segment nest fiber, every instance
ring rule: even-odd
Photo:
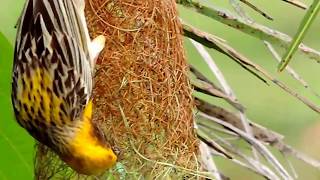
[[[86,0],[86,15],[91,37],[103,34],[106,38],[106,46],[97,61],[93,98],[94,98],[94,122],[104,133],[107,140],[118,155],[117,167],[110,171],[114,176],[139,177],[148,177],[152,178],[165,176],[176,177],[184,177],[189,174],[183,168],[197,170],[198,164],[197,158],[198,144],[193,127],[193,102],[191,94],[192,90],[187,77],[188,68],[183,48],[182,32],[177,13],[175,0]]]

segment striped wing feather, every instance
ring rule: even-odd
[[[90,41],[84,18],[83,10],[84,4],[83,0],[27,0],[21,18],[17,33],[13,71],[12,90],[12,98],[17,121],[31,133],[39,141],[52,147],[59,141],[64,141],[57,137],[56,138],[55,133],[65,134],[65,136],[72,132],[76,120],[80,119],[81,113],[85,107],[91,95],[92,87],[92,71],[93,67],[89,53],[88,45]],[[70,132],[66,132],[66,126]]]

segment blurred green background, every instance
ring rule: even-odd
[[[276,131],[286,136],[286,142],[300,150],[320,159],[320,143],[317,139],[320,135],[320,118],[317,114],[270,82],[270,86],[266,85],[241,68],[231,60],[213,50],[209,50],[213,58],[221,69],[237,95],[240,102],[247,107],[247,114],[250,119]],[[33,165],[34,141],[27,133],[14,122],[10,97],[10,76],[12,61],[12,55],[15,36],[15,31],[14,27],[25,0],[0,0],[0,109],[0,179],[16,180],[21,179],[32,179]],[[292,88],[319,104],[320,100],[302,87],[286,73],[276,73],[277,63],[261,41],[215,21],[194,13],[182,7],[179,7],[181,17],[187,22],[195,26],[227,40],[229,44],[252,60],[266,69]],[[244,8],[257,22],[293,36],[303,16],[304,11],[289,5],[280,0],[251,0],[251,2],[261,8],[274,18],[274,22],[267,20],[245,6]],[[320,65],[300,54],[296,54],[290,64],[310,85],[315,91],[320,93],[319,71]],[[218,167],[225,174],[233,179],[261,179],[250,172],[238,168],[222,159],[218,159]],[[214,81],[216,81],[197,52],[187,39],[185,45],[189,61],[204,72]],[[320,50],[320,18],[318,17],[303,42],[316,49]],[[293,160],[294,165],[297,169],[301,179],[315,180],[320,179],[320,172],[298,161]],[[211,0],[211,4],[233,11],[227,0]],[[302,1],[309,5],[312,1],[307,0]],[[217,99],[211,99],[222,105]]]

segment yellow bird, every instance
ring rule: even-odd
[[[79,173],[89,175],[101,173],[115,164],[117,158],[111,148],[107,146],[104,139],[92,122],[92,85],[95,62],[105,43],[105,36],[99,36],[91,41],[89,35],[84,13],[84,8],[85,4],[84,0],[27,0],[24,7],[18,26],[18,30],[16,39],[13,70],[12,75],[12,101],[17,122],[31,134],[36,140],[52,149],[62,160]]]

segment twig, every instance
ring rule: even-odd
[[[200,99],[196,98],[195,100],[196,102],[196,106],[198,110],[205,113],[209,115],[220,119],[230,124],[239,129],[244,130],[244,129],[241,123],[241,119],[236,115],[235,114],[217,106],[208,103]],[[270,143],[274,143],[282,140],[283,136],[264,127],[253,122],[249,122],[249,126],[251,126],[253,132],[253,136],[261,141],[269,144]]]
[[[186,36],[200,42],[208,47],[217,49],[221,52],[227,55],[231,58],[247,68],[252,68],[257,71],[261,73],[265,77],[272,81],[275,84],[291,95],[295,97],[306,105],[310,108],[316,112],[320,113],[320,107],[319,107],[310,101],[306,98],[288,87],[283,83],[274,77],[265,70],[260,66],[254,63],[244,56],[228,45],[217,40],[209,34],[205,32],[203,32],[191,26],[184,23],[183,24],[184,31]]]
[[[260,14],[264,17],[270,20],[273,20],[273,18],[264,12],[254,5],[246,0],[240,0],[241,2],[245,4],[252,9]]]
[[[276,141],[272,143],[271,142],[271,146],[275,147],[277,149],[281,152],[286,155],[290,155],[312,166],[320,170],[320,161],[312,158],[309,156],[296,150],[290,146],[286,144],[281,141]]]
[[[267,179],[278,180],[279,180],[279,177],[272,171],[266,166],[259,161],[255,160],[241,152],[238,148],[235,147],[224,139],[218,136],[214,133],[211,131],[210,130],[210,134],[213,134],[217,140],[215,141],[218,143],[222,144],[223,147],[228,151],[234,154],[244,160],[247,163],[242,162],[235,158],[229,159],[233,162],[237,164],[239,163],[244,166],[243,167],[247,168],[252,171],[258,174],[267,178]],[[209,131],[209,127],[207,127],[208,129]],[[199,129],[200,131],[202,130],[200,129]]]
[[[231,97],[226,94],[220,89],[213,85],[213,83],[208,83],[199,79],[189,76],[191,83],[194,87],[194,91],[195,90],[202,93],[217,97],[222,98],[235,108],[239,110],[240,111],[244,111],[245,108],[235,99]]]
[[[281,0],[287,3],[291,4],[302,9],[307,9],[307,5],[306,5],[298,0]]]
[[[254,23],[249,23],[233,15],[222,10],[217,9],[213,6],[204,5],[197,0],[188,0],[188,4],[184,1],[178,1],[178,3],[183,5],[188,8],[222,23],[250,35],[250,36],[276,44],[286,49],[290,45],[292,38],[286,34],[276,30],[274,30],[260,24]],[[302,53],[306,55],[310,58],[320,62],[320,52],[309,47],[303,44],[300,44],[299,49]]]
[[[309,84],[297,73],[296,73],[294,69],[289,66],[287,66],[286,69],[288,73],[302,85],[303,85],[303,87],[309,90],[310,90],[311,93],[317,97],[320,98],[320,95],[314,91],[314,90],[310,88]],[[264,43],[269,50],[277,61],[278,62],[282,61],[281,60],[281,57],[279,55],[270,43],[266,41],[264,41]]]
[[[211,71],[216,77],[221,85],[225,93],[231,97],[232,99],[237,100],[235,93],[233,91],[225,79],[222,73],[212,58],[206,50],[203,45],[191,39],[192,44],[193,44],[203,58],[204,60],[208,65]],[[239,111],[240,117],[241,117],[241,121],[245,131],[249,133],[248,134],[252,136],[252,131],[250,126],[243,111]],[[252,148],[254,156],[258,159],[258,155],[254,148]]]
[[[283,142],[284,137],[281,135],[260,125],[256,124],[252,122],[249,122],[251,127],[253,131],[254,137],[263,142],[266,143],[275,148],[281,152],[286,155],[290,155],[314,167],[318,169],[320,169],[320,161],[312,158],[294,149],[288,145]],[[210,116],[216,117],[228,123],[233,125],[235,127],[243,130],[243,128],[241,124],[240,118],[234,114],[226,110],[221,108],[214,105],[208,104],[208,103],[197,98],[196,99],[196,105],[198,110],[207,114]]]
[[[250,144],[255,147],[262,156],[271,164],[272,164],[275,169],[283,179],[287,180],[291,180],[293,179],[290,175],[280,163],[264,145],[257,140],[253,138],[249,135],[243,131],[237,128],[232,125],[214,117],[208,116],[207,114],[200,112],[197,114],[200,115],[202,117],[215,122],[225,127],[230,129],[239,135]]]
[[[211,155],[208,147],[205,143],[201,142],[200,143],[199,147],[202,161],[208,171],[209,172],[214,176],[216,180],[222,180],[222,179],[219,173],[215,164]]]

